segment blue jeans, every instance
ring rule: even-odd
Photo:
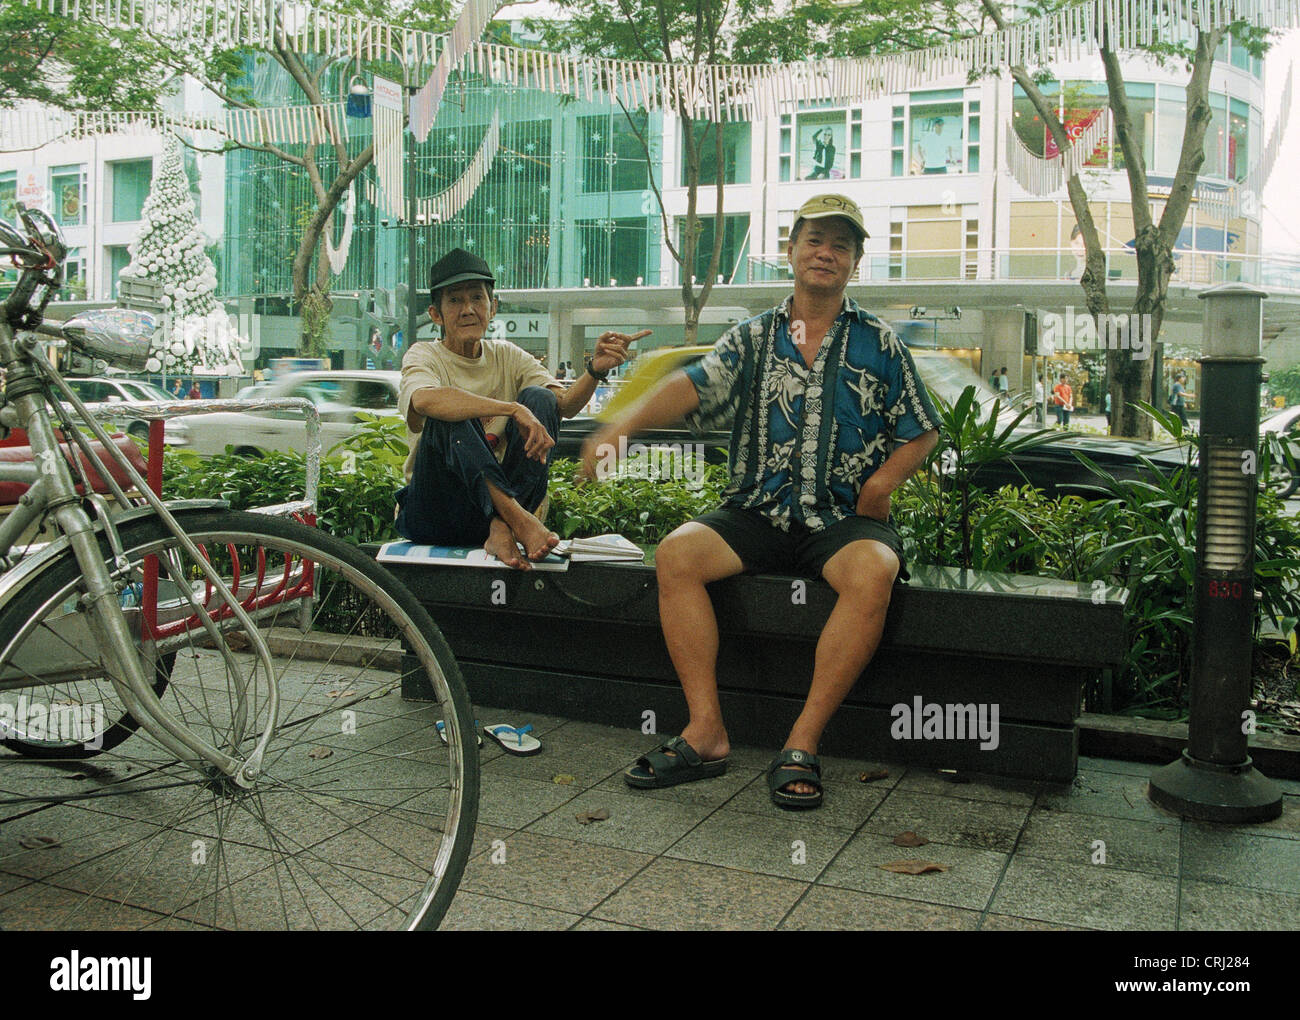
[[[397,493],[396,531],[408,540],[422,544],[477,547],[486,541],[495,510],[488,487],[489,482],[507,496],[514,498],[526,511],[535,512],[545,498],[554,446],[543,463],[526,457],[524,440],[513,419],[509,420],[503,437],[508,449],[500,464],[489,446],[482,423],[477,419],[455,422],[426,418],[420,437],[410,483]],[[557,439],[560,421],[556,395],[542,387],[527,387],[516,398],[536,416],[552,437]]]

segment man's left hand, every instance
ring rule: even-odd
[[[594,371],[603,373],[626,362],[631,356],[628,350],[628,344],[651,334],[652,330],[643,330],[632,335],[611,331],[603,332],[597,340],[595,351],[591,364]]]
[[[863,486],[860,491],[856,506],[856,513],[860,516],[868,517],[882,521],[888,521],[890,509],[890,491],[878,486],[873,486],[870,478]]]

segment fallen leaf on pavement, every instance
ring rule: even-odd
[[[930,841],[927,838],[919,836],[914,831],[908,830],[894,837],[893,844],[897,846],[911,848],[919,847],[925,845]]]
[[[882,870],[890,871],[894,873],[916,875],[933,871],[944,872],[948,870],[946,866],[933,862],[916,859],[909,859],[890,862],[879,866]]]
[[[869,770],[861,773],[858,778],[860,782],[865,783],[871,782],[883,779],[889,776],[888,770],[883,768]]]
[[[334,690],[327,692],[326,696],[330,698],[347,697],[352,697],[356,695],[356,691],[350,690],[347,691]]]
[[[607,820],[610,816],[608,809],[602,808],[591,811],[586,811],[578,813],[575,817],[579,823],[585,825],[595,821]]]
[[[568,785],[573,783],[577,780],[575,776],[564,774],[558,774],[553,777],[553,783],[561,785]]]
[[[327,747],[316,747],[308,752],[308,756],[313,759],[323,759],[333,755],[333,750]]]

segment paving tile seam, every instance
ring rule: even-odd
[[[866,826],[888,801],[890,796],[897,790],[899,784],[912,771],[906,766],[894,785],[886,790],[879,803],[873,808],[869,810],[856,829],[852,830],[850,836],[840,847],[823,868],[809,883],[807,888],[797,897],[795,902],[777,924],[777,931],[790,918],[814,887],[827,888],[845,888],[828,883],[823,883],[821,880],[854,840],[865,831]],[[903,899],[899,897],[890,897],[896,899]]]
[[[1187,821],[1180,818],[1179,830],[1178,865],[1176,880],[1176,896],[1174,908],[1174,930],[1179,931],[1185,930],[1183,927],[1182,908],[1184,896],[1184,868],[1188,827]]]
[[[1046,792],[1040,789],[1035,795],[1021,824],[1011,849],[1007,854],[992,889],[976,923],[975,931],[982,931],[1008,871],[1017,854],[1023,837],[1041,797],[1046,796]]]

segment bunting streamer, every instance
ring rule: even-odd
[[[1091,123],[1081,129],[1065,151],[1050,157],[1040,157],[1030,152],[1012,126],[1007,126],[1007,168],[1012,177],[1029,193],[1038,196],[1049,195],[1065,187],[1067,182],[1081,171],[1105,136],[1108,123],[1106,107],[1096,113]]]
[[[447,189],[435,196],[418,200],[416,209],[417,221],[429,224],[436,222],[447,222],[464,209],[490,171],[499,151],[499,139],[500,117],[499,112],[494,112],[479,148],[458,180]],[[366,197],[373,203],[378,204],[379,195],[373,182],[366,181]]]
[[[403,216],[404,197],[403,152],[404,124],[401,86],[377,75],[374,79],[373,99],[374,138],[376,175],[381,189],[381,201],[377,204],[381,212],[390,218],[398,219]]]
[[[443,92],[452,72],[461,62],[483,31],[499,7],[498,0],[467,0],[441,52],[428,81],[412,99],[410,120],[413,136],[419,142],[423,142],[431,129]]]
[[[332,215],[329,223],[322,233],[322,237],[328,260],[334,275],[341,275],[345,269],[354,230],[355,215],[355,182],[349,185],[348,192],[343,200],[344,218],[344,229],[338,248],[334,246],[332,236]]]
[[[326,11],[294,0],[14,0],[6,0],[119,30],[139,31],[196,44],[266,46],[273,41],[293,49],[353,60],[374,57],[386,48],[399,53],[438,54],[435,71],[416,98],[413,117],[417,138],[426,137],[450,73],[462,64],[499,84],[591,98],[607,92],[648,109],[686,109],[692,116],[714,120],[759,119],[812,95],[833,102],[854,102],[905,92],[949,71],[984,75],[1008,64],[1034,66],[1058,56],[1071,57],[1095,53],[1101,32],[1115,50],[1131,50],[1152,42],[1193,42],[1197,31],[1190,0],[1178,0],[1153,17],[1145,0],[1086,0],[972,39],[958,39],[921,51],[780,65],[726,65],[640,64],[519,49],[476,41],[497,7],[497,0],[468,0],[450,34],[438,35]],[[1242,20],[1263,29],[1286,30],[1300,27],[1300,0],[1198,0],[1196,19],[1204,28],[1219,28]]]
[[[66,138],[113,134],[175,133],[181,131],[208,132],[245,145],[313,144],[334,139],[347,142],[348,134],[343,102],[319,105],[270,108],[229,109],[211,114],[175,113],[160,111],[109,112],[72,112],[38,109],[0,110],[0,151],[27,151]]]

